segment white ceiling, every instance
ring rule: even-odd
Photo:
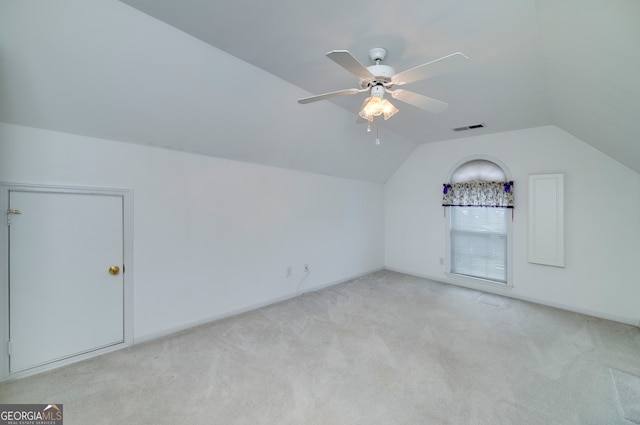
[[[16,0],[0,2],[0,121],[122,141],[145,144],[331,175],[384,183],[418,144],[481,134],[555,124],[640,173],[640,132],[634,121],[640,116],[640,84],[636,76],[640,61],[640,3],[636,0],[482,0],[361,0],[316,2],[233,0],[61,0],[54,2]],[[446,111],[435,115],[394,100],[401,112],[379,126],[383,146],[375,146],[364,124],[356,124],[356,114],[365,94],[305,105],[295,103],[299,97],[358,86],[355,77],[323,55],[331,49],[347,49],[364,65],[369,65],[368,49],[385,46],[389,53],[384,63],[401,71],[460,50],[471,58],[465,69],[403,87],[450,103]],[[455,133],[452,128],[484,122],[484,129]]]

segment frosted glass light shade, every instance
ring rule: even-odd
[[[364,105],[359,113],[361,117],[371,122],[375,116],[383,115],[384,119],[386,120],[398,112],[397,108],[387,100],[382,98],[382,96],[376,95],[369,97],[365,100]]]

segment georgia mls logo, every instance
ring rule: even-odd
[[[0,425],[63,425],[63,415],[62,404],[4,404],[0,406]]]

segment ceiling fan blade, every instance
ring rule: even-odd
[[[325,55],[354,75],[362,79],[372,78],[373,74],[352,55],[349,51],[343,50],[332,50]]]
[[[448,103],[409,91],[401,89],[398,89],[390,92],[393,98],[412,105],[430,112],[437,113],[442,111],[448,107]]]
[[[428,78],[454,71],[463,67],[467,62],[469,58],[461,52],[454,53],[424,64],[399,73],[392,77],[392,82],[397,85],[401,85]]]
[[[354,89],[349,89],[332,92],[322,94],[308,97],[299,99],[297,103],[305,104],[336,97],[355,94],[359,93],[364,90]]]

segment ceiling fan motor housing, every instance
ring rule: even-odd
[[[373,65],[366,68],[376,77],[388,78],[390,79],[394,74],[395,76],[395,71],[392,67],[385,65]]]
[[[378,47],[379,48],[372,48],[369,52],[369,57],[375,65],[367,67],[367,69],[373,76],[373,78],[361,79],[360,84],[361,88],[370,88],[378,85],[382,85],[386,87],[390,87],[391,79],[396,73],[392,67],[385,65],[381,65],[380,62],[385,59],[387,53],[386,49]]]
[[[391,67],[386,65],[373,65],[366,68],[374,77],[372,78],[362,79],[360,83],[361,88],[365,88],[370,87],[377,85],[383,85],[387,87],[391,87],[391,78],[396,74],[395,70]]]

